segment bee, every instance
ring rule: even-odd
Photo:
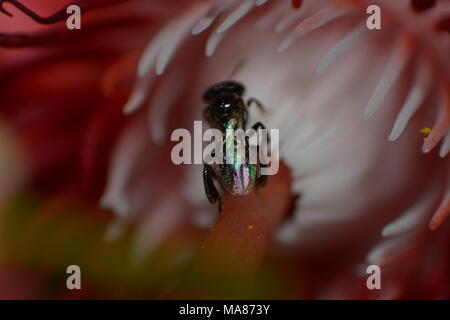
[[[203,95],[203,100],[207,105],[203,111],[203,115],[210,127],[221,131],[225,142],[227,129],[235,130],[241,129],[245,132],[247,124],[249,107],[254,103],[262,112],[266,112],[263,106],[256,98],[251,98],[244,102],[243,98],[245,87],[239,82],[228,80],[216,84],[210,87]],[[213,180],[216,179],[225,191],[233,195],[246,195],[259,186],[265,186],[267,179],[267,175],[261,175],[261,168],[266,166],[257,159],[257,164],[250,164],[247,156],[245,163],[226,163],[225,154],[222,164],[204,164],[203,173],[203,179],[205,191],[209,202],[213,204],[217,202],[219,207],[219,212],[222,212],[222,202]],[[252,127],[255,131],[266,128],[261,122],[257,122]],[[249,150],[249,144],[247,139],[245,145],[245,152],[248,156]],[[236,137],[233,138],[236,146]]]

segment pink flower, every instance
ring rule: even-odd
[[[444,1],[311,1],[183,1],[147,2],[135,0],[86,14],[81,31],[73,33],[59,29],[24,37],[3,36],[0,45],[19,46],[17,58],[5,50],[1,53],[16,63],[2,66],[4,87],[2,113],[15,126],[29,152],[35,190],[50,194],[66,191],[83,199],[91,199],[116,215],[106,236],[116,240],[130,223],[137,225],[132,252],[135,259],[143,260],[175,235],[181,226],[192,225],[210,229],[194,268],[193,277],[215,265],[217,259],[246,275],[255,275],[263,261],[275,263],[286,276],[287,289],[279,296],[286,298],[446,298],[448,293],[450,187],[448,154],[450,147],[449,60],[448,15],[450,4]],[[270,177],[267,187],[249,196],[237,198],[224,195],[224,211],[215,222],[217,208],[208,203],[202,187],[201,167],[196,165],[175,166],[170,160],[170,133],[177,128],[192,129],[193,121],[202,119],[202,92],[213,84],[231,76],[246,86],[245,97],[257,97],[269,109],[266,116],[251,109],[249,124],[260,120],[269,128],[280,129],[280,155],[283,166],[278,176]],[[367,290],[365,267],[370,264],[380,265],[383,276],[382,290]],[[366,7],[379,4],[382,14],[381,30],[368,30]],[[175,296],[215,296],[210,291],[194,292],[188,286],[176,291]],[[105,6],[105,2],[97,0],[96,5]]]

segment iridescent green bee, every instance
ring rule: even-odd
[[[228,129],[234,130],[241,129],[245,131],[248,117],[248,108],[253,102],[264,112],[262,104],[252,97],[245,104],[242,97],[244,93],[245,89],[243,85],[234,81],[225,81],[214,85],[207,90],[203,96],[203,101],[208,104],[204,110],[204,116],[211,128],[217,129],[221,131],[226,142],[226,134]],[[261,175],[261,167],[266,166],[257,161],[256,165],[248,162],[248,151],[249,145],[247,140],[245,147],[246,161],[242,163],[229,163],[226,159],[220,164],[204,164],[203,174],[204,186],[206,194],[210,203],[218,203],[220,212],[222,208],[221,198],[213,182],[213,178],[217,179],[225,191],[233,195],[243,195],[247,194],[260,185],[265,185],[267,177],[266,175]],[[255,130],[266,128],[260,121],[251,127]],[[224,153],[224,157],[226,157],[228,149]]]

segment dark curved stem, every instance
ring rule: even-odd
[[[116,19],[109,21],[103,22],[93,25],[88,25],[83,29],[77,32],[67,32],[67,30],[59,28],[42,32],[42,31],[35,33],[14,33],[10,34],[0,33],[0,47],[7,47],[14,48],[36,46],[51,44],[56,42],[61,43],[61,41],[67,42],[83,36],[87,34],[91,34],[115,27],[124,27],[129,26],[134,27],[145,26],[148,21],[134,17],[122,19]]]
[[[4,6],[5,3],[9,3],[28,16],[35,21],[41,24],[51,24],[59,22],[65,20],[67,17],[66,8],[71,5],[76,5],[80,7],[82,13],[92,10],[112,5],[117,3],[129,1],[131,0],[77,0],[73,1],[55,13],[47,17],[42,17],[37,14],[25,6],[18,0],[0,0],[0,11],[9,16],[12,17],[12,14],[5,9]]]

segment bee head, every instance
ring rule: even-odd
[[[225,81],[216,84],[212,86],[204,93],[203,98],[204,102],[209,103],[207,104],[213,105],[215,100],[216,100],[221,96],[226,96],[227,93],[233,96],[237,96],[239,99],[243,95],[245,90],[243,85],[237,82],[233,81]]]

